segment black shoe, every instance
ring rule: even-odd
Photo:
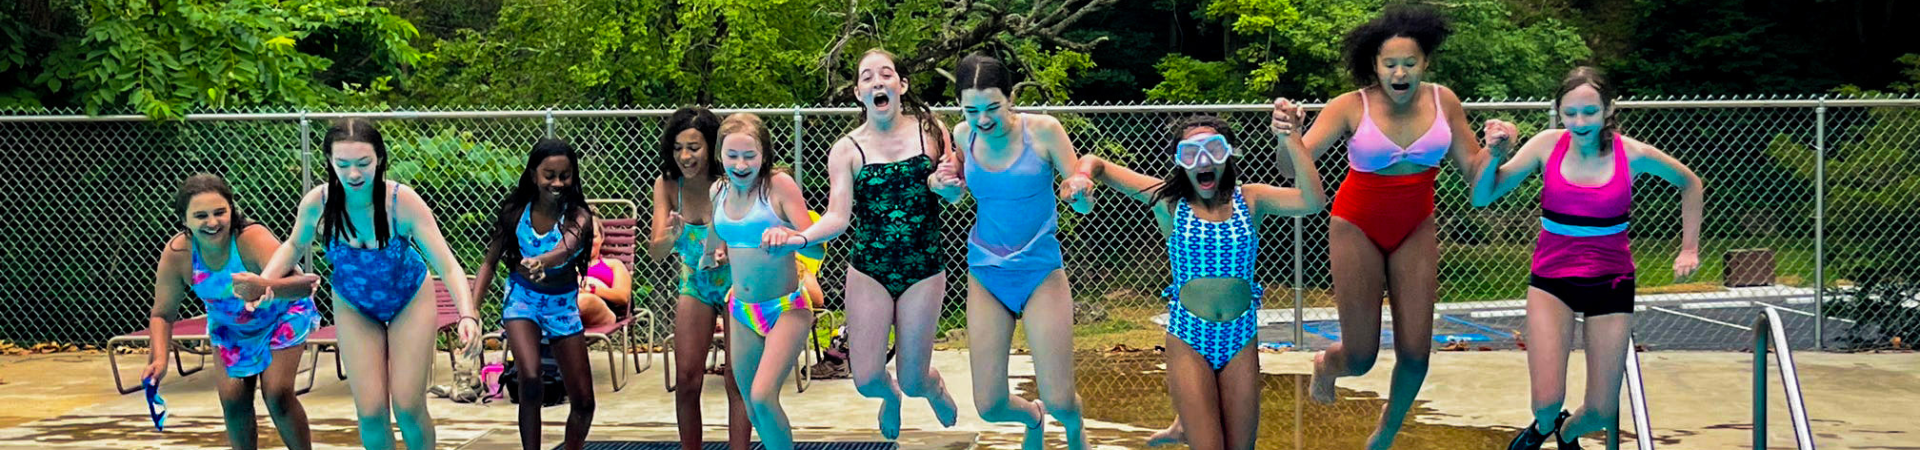
[[[1518,433],[1512,440],[1507,448],[1509,450],[1539,450],[1545,441],[1550,437],[1554,435],[1553,431],[1542,433],[1537,432],[1538,421],[1536,420]]]
[[[1552,429],[1545,433],[1537,433],[1538,420],[1533,421],[1510,442],[1508,450],[1539,450],[1549,436],[1556,435],[1560,427],[1569,416],[1568,412],[1562,411],[1555,421]]]
[[[1570,417],[1569,413],[1562,411],[1559,417],[1556,421],[1556,428],[1554,433],[1556,437],[1556,442],[1559,450],[1582,450],[1577,441],[1579,436],[1572,436],[1572,439],[1564,440],[1565,436],[1560,433],[1560,426],[1566,419]]]

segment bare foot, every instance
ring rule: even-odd
[[[929,405],[935,413],[937,418],[943,427],[953,427],[957,422],[958,407],[947,389],[943,379],[935,378],[937,394],[927,398]]]
[[[1391,418],[1387,416],[1390,405],[1383,405],[1380,418],[1376,430],[1369,438],[1366,449],[1373,450],[1385,450],[1391,447],[1402,424],[1401,418]]]
[[[1045,450],[1044,437],[1044,426],[1046,421],[1045,410],[1043,403],[1037,400],[1030,402],[1032,414],[1035,420],[1033,425],[1029,426],[1026,430],[1022,446],[1023,450]]]
[[[890,440],[894,440],[898,438],[901,426],[901,404],[898,398],[884,400],[879,413],[879,428],[884,438]]]
[[[1310,397],[1314,402],[1322,404],[1332,404],[1336,399],[1335,377],[1327,374],[1326,361],[1326,354],[1323,350],[1314,357],[1313,372],[1310,382]]]
[[[1184,442],[1184,428],[1178,420],[1176,420],[1165,429],[1154,433],[1147,442],[1148,447],[1156,447],[1180,444]]]

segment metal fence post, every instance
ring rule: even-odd
[[[553,108],[549,107],[545,112],[545,138],[554,138],[555,120],[553,113]]]
[[[1304,265],[1303,261],[1304,247],[1303,229],[1304,225],[1304,219],[1298,216],[1291,218],[1293,226],[1293,305],[1293,344],[1295,349],[1304,349]]]
[[[314,187],[312,164],[312,141],[310,121],[307,116],[309,111],[302,109],[300,113],[300,117],[298,122],[301,145],[301,152],[300,157],[302,169],[302,189],[297,195],[301,198]],[[306,252],[298,263],[305,270],[313,270],[312,257],[312,252]]]
[[[1826,96],[1819,97],[1819,103],[1816,107],[1816,133],[1815,156],[1816,160],[1815,197],[1815,261],[1814,274],[1816,287],[1814,332],[1816,336],[1816,349],[1825,350],[1824,329],[1823,325],[1825,320],[1824,309],[1825,286],[1824,267],[1825,258],[1824,251],[1824,212],[1825,208],[1824,179],[1826,111]]]
[[[802,108],[796,105],[793,113],[794,125],[793,134],[792,159],[793,175],[796,184],[804,187],[804,166],[802,157],[803,142],[804,117]]]

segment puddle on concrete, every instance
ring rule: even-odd
[[[1129,425],[1143,430],[1134,431],[1088,427],[1089,445],[1142,449],[1153,431],[1166,427],[1174,418],[1159,354],[1144,352],[1137,354],[1102,354],[1084,353],[1076,356],[1076,382],[1088,420]],[[1385,399],[1373,393],[1339,389],[1339,402],[1325,406],[1306,400],[1307,375],[1262,373],[1263,382],[1258,447],[1264,449],[1361,449],[1374,429]],[[1393,446],[1401,448],[1442,450],[1504,448],[1517,429],[1512,426],[1471,427],[1417,423],[1418,416],[1440,414],[1417,401]],[[982,444],[992,442],[992,448],[1018,448],[1020,436],[1007,433],[983,433]],[[1028,400],[1038,396],[1032,377],[1017,377],[1016,392]],[[1057,425],[1048,427],[1050,445],[1063,438]]]

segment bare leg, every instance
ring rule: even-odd
[[[570,408],[565,430],[564,445],[566,450],[581,450],[584,446],[596,408],[591,366],[585,340],[580,334],[551,340],[561,370],[563,383],[567,393]]]
[[[433,449],[437,441],[436,431],[426,403],[426,391],[430,383],[434,359],[436,305],[430,285],[424,284],[415,298],[395,319],[387,330],[390,378],[389,391],[397,425],[408,448]]]
[[[1044,448],[1044,412],[1040,405],[1011,394],[1007,376],[1012,336],[1015,324],[1012,314],[973,277],[969,276],[967,313],[970,369],[974,377],[973,388],[976,408],[983,420],[996,423],[1017,422],[1027,427],[1022,447],[1027,450],[1038,450]]]
[[[1339,217],[1331,217],[1329,226],[1331,273],[1338,274],[1333,287],[1341,330],[1340,340],[1316,357],[1310,391],[1311,399],[1322,404],[1333,403],[1336,394],[1335,383],[1338,377],[1362,375],[1370,371],[1376,361],[1379,350],[1381,302],[1385,284],[1385,259],[1360,228]]]
[[[898,383],[906,396],[926,399],[941,424],[946,427],[953,427],[957,421],[958,407],[948,390],[942,377],[931,365],[934,340],[939,326],[938,322],[943,309],[942,304],[947,283],[947,273],[941,272],[915,284],[903,293],[895,310]]]
[[[783,312],[764,338],[747,329],[745,325],[736,320],[730,321],[734,343],[741,346],[737,349],[730,349],[737,380],[748,387],[748,405],[754,427],[761,437],[762,445],[771,450],[791,450],[794,446],[792,432],[788,418],[780,404],[780,391],[804,347],[812,321],[811,310],[795,309]]]
[[[594,294],[580,293],[577,299],[578,306],[584,327],[591,328],[613,323],[617,318],[608,301]]]
[[[545,396],[539,347],[542,333],[535,321],[524,319],[507,320],[504,325],[509,346],[518,373],[514,381],[519,387],[520,401],[517,407],[518,417],[517,429],[524,449],[541,449],[541,410]]]
[[[1256,338],[1235,355],[1217,376],[1220,393],[1219,401],[1221,408],[1223,429],[1227,448],[1238,450],[1251,450],[1256,448],[1260,412],[1261,390]]]
[[[1587,366],[1587,379],[1585,403],[1568,418],[1562,429],[1564,440],[1571,441],[1576,437],[1589,432],[1615,426],[1618,420],[1620,391],[1624,374],[1626,352],[1630,351],[1627,337],[1631,330],[1631,314],[1623,313],[1586,317],[1585,335]]]
[[[880,433],[887,439],[897,439],[900,432],[902,392],[897,382],[886,370],[889,331],[894,328],[895,303],[882,284],[854,268],[847,267],[845,296],[849,350],[852,376],[857,390],[864,397],[883,400],[878,416]]]
[[[1177,414],[1176,421],[1185,434],[1185,441],[1193,450],[1221,450],[1226,448],[1222,404],[1223,396],[1212,368],[1205,358],[1184,341],[1172,334],[1167,334],[1165,339],[1167,363],[1167,382],[1174,409]]]
[[[674,360],[681,364],[674,369],[676,418],[682,450],[701,450],[703,424],[700,400],[704,385],[706,355],[711,347],[716,313],[712,307],[688,296],[679,296],[676,302]],[[744,450],[743,446],[736,446],[734,450]]]
[[[1432,336],[1433,307],[1437,300],[1437,238],[1433,220],[1430,216],[1408,236],[1394,253],[1388,257],[1389,301],[1392,307],[1396,359],[1387,404],[1383,410],[1378,427],[1369,441],[1368,449],[1379,450],[1389,449],[1427,376]]]
[[[1064,271],[1056,269],[1035,291],[1027,306],[1024,321],[1035,367],[1037,384],[1040,391],[1040,399],[1048,413],[1063,424],[1069,450],[1081,450],[1086,448],[1080,399],[1075,386],[1072,336],[1073,330],[1073,302],[1070,285]]]
[[[1528,288],[1526,348],[1530,379],[1530,404],[1536,424],[1535,434],[1551,433],[1564,404],[1567,366],[1573,330],[1573,312],[1554,296],[1538,289]]]
[[[228,438],[231,446],[236,449],[258,449],[257,426],[252,392],[254,388],[256,377],[245,377],[239,378],[224,376],[217,380],[217,388]]]
[[[339,335],[339,357],[348,376],[347,381],[353,395],[362,447],[371,450],[395,449],[390,398],[388,392],[388,339],[386,327],[361,313],[335,292],[334,297],[335,325]]]
[[[297,345],[289,348],[273,351],[273,359],[268,368],[259,378],[267,408],[278,432],[290,450],[305,450],[311,448],[311,431],[306,413],[296,393],[295,381],[304,347]]]

